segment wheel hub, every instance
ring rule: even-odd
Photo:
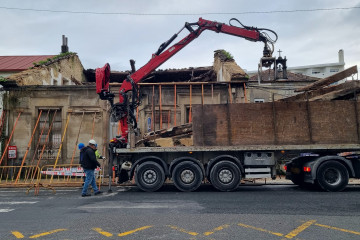
[[[324,174],[324,178],[327,183],[331,185],[338,185],[341,180],[341,174],[338,169],[332,168],[330,168],[326,170]]]
[[[230,183],[232,181],[233,177],[233,175],[231,171],[227,169],[224,169],[220,171],[219,174],[219,180],[223,183]]]
[[[148,184],[151,184],[155,182],[157,178],[157,175],[155,171],[153,170],[147,170],[143,173],[143,177],[144,181]]]
[[[194,173],[190,170],[186,169],[187,170],[182,171],[180,177],[182,182],[183,181],[184,183],[188,183],[187,184],[192,182],[193,181],[195,177]]]

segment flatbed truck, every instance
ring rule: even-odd
[[[353,106],[353,101],[337,101],[333,102],[322,102],[289,104],[283,103],[261,103],[210,105],[194,106],[193,125],[193,132],[194,144],[199,146],[155,147],[145,147],[125,148],[120,146],[121,141],[113,141],[109,146],[111,164],[113,160],[120,170],[124,163],[130,163],[132,167],[122,172],[126,177],[120,176],[121,171],[117,171],[121,180],[134,179],[138,187],[145,191],[155,191],[161,188],[166,179],[171,179],[175,186],[181,191],[195,191],[203,182],[208,182],[220,191],[230,191],[235,190],[243,179],[276,178],[276,167],[290,156],[295,157],[286,163],[286,177],[301,187],[316,186],[326,191],[342,191],[346,186],[350,178],[360,178],[360,161],[358,152],[360,148],[358,141],[357,119],[354,114],[349,114],[347,118],[334,118],[330,115],[315,111],[319,108],[328,109],[330,105],[333,112]],[[254,114],[246,113],[245,109],[256,109],[260,107],[264,109]],[[249,131],[238,131],[246,125],[254,134],[249,141]],[[306,117],[293,120],[295,116],[311,115],[312,120]],[[300,129],[298,133],[290,126],[295,120],[296,126]],[[227,127],[223,125],[226,118],[232,125]],[[271,108],[276,113],[269,116],[267,109]],[[274,116],[282,118],[274,125]],[[309,133],[308,128],[312,129],[311,139],[307,140]],[[246,116],[247,121],[238,117],[241,113]],[[348,129],[341,128],[345,124],[350,125]],[[224,137],[224,133],[231,134],[230,138]],[[268,119],[259,124],[258,119]],[[287,114],[296,110],[296,115]],[[225,111],[230,106],[233,111]],[[284,125],[288,126],[288,130],[284,130]],[[206,140],[208,137],[215,140]]]

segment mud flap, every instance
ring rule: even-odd
[[[128,173],[129,172],[123,169],[121,169],[119,175],[118,183],[120,184],[129,180],[130,179]]]

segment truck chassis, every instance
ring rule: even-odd
[[[207,182],[220,191],[233,191],[238,187],[242,179],[276,178],[276,166],[287,155],[299,155],[286,164],[286,177],[296,184],[302,187],[309,186],[317,186],[326,191],[342,191],[348,183],[349,178],[360,178],[360,160],[358,154],[350,154],[341,157],[343,151],[353,151],[359,149],[360,145],[356,144],[338,145],[334,144],[314,145],[259,145],[238,147],[232,146],[204,147],[183,147],[163,148],[159,147],[151,148],[139,148],[129,149],[117,147],[115,143],[111,143],[109,147],[110,157],[110,165],[116,161],[117,169],[123,169],[116,173],[121,182],[134,178],[136,184],[142,191],[156,191],[161,188],[167,179],[171,180],[180,191],[194,191],[203,183]],[[130,163],[131,167],[124,171],[124,164]]]

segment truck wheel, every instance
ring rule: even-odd
[[[213,166],[210,172],[210,180],[213,186],[217,189],[221,191],[231,191],[236,189],[240,183],[241,177],[241,173],[238,167],[235,163],[228,161],[220,161]]]
[[[345,166],[338,162],[334,161],[327,161],[320,165],[320,166],[317,171],[317,183],[323,190],[328,191],[334,192],[337,191],[342,191],[346,186],[348,184],[349,176],[348,172]]]
[[[139,188],[144,191],[153,192],[151,191],[156,191],[161,188],[165,180],[165,174],[163,169],[160,165],[155,162],[149,161],[150,162],[145,162],[139,165],[136,171],[135,178],[136,183]]]
[[[185,161],[180,163],[176,165],[172,173],[172,179],[174,183],[175,186],[181,191],[194,191],[201,185],[203,177],[203,174],[201,169],[198,165],[194,163],[189,161]]]

